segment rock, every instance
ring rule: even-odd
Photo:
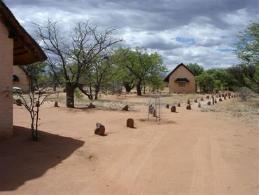
[[[217,100],[215,100],[214,103],[217,104]]]
[[[198,108],[201,108],[201,104],[199,102],[198,104]]]
[[[96,127],[95,132],[96,135],[105,136],[106,136],[105,131],[105,126],[100,123],[96,123]]]
[[[181,104],[179,103],[176,105],[179,107],[181,107]]]
[[[189,103],[186,107],[187,110],[191,110],[191,105]]]
[[[176,112],[176,106],[172,106],[171,108],[171,112]]]
[[[18,106],[22,106],[22,100],[20,99],[16,99],[15,102],[16,105]]]
[[[54,107],[59,107],[58,102],[56,100],[54,103]]]
[[[222,98],[219,98],[219,102],[222,102]]]
[[[93,104],[91,102],[88,106],[89,109],[95,108],[97,107]]]
[[[126,105],[122,108],[122,111],[129,111],[129,107],[130,106]]]
[[[209,101],[208,100],[207,105],[211,105],[211,102]]]
[[[205,98],[201,97],[200,101],[204,101],[204,99]]]
[[[166,104],[166,108],[169,109],[170,105],[168,104]]]
[[[190,100],[188,98],[187,103],[188,104],[190,104]]]
[[[196,99],[193,101],[196,103],[199,101]]]
[[[134,120],[132,118],[128,118],[130,119],[127,119],[127,124],[126,124],[128,128],[135,128],[134,125]]]
[[[211,97],[208,95],[207,94],[206,99],[209,99]]]

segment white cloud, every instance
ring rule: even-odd
[[[232,50],[238,32],[244,30],[249,22],[255,21],[259,21],[259,4],[257,0],[212,0],[208,1],[204,0],[193,0],[189,1],[185,0],[149,0],[145,1],[139,0],[126,1],[122,0],[61,0],[57,1],[45,0],[6,0],[5,2],[9,5],[14,14],[31,34],[34,30],[33,22],[41,24],[49,18],[59,22],[62,27],[62,31],[68,32],[76,22],[89,20],[94,23],[104,28],[111,27],[117,28],[116,35],[124,40],[124,45],[135,47],[144,47],[150,50],[157,51],[163,56],[165,64],[171,67],[176,65],[181,62],[186,63],[197,62],[207,67],[219,67],[228,66],[239,62]],[[179,42],[179,36],[183,40]]]

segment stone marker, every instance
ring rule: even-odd
[[[123,107],[122,110],[125,111],[129,111],[129,106],[127,105]]]
[[[171,112],[176,112],[176,106],[172,106],[171,108]]]
[[[154,109],[153,105],[149,105],[149,114],[153,114],[154,110]]]
[[[130,119],[127,119],[127,124],[126,124],[128,128],[135,128],[134,125],[134,120],[132,118],[128,118]]]
[[[54,103],[54,107],[59,107],[58,102],[56,100]]]
[[[191,105],[189,103],[186,107],[187,110],[191,110]]]
[[[157,113],[155,108],[153,111],[153,117],[157,117]]]
[[[93,104],[91,102],[88,106],[89,109],[95,108],[97,107]]]
[[[105,131],[105,126],[100,123],[96,123],[96,127],[95,132],[96,135],[105,136],[106,136]]]

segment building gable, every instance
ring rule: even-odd
[[[166,76],[164,80],[165,82],[169,82],[170,76],[181,67],[183,67],[184,68],[194,76],[194,75],[190,69],[185,65],[182,63],[178,65],[177,65],[175,69],[174,69]]]

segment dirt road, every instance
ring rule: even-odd
[[[73,111],[62,108],[43,108],[40,129],[51,134],[42,136],[41,143],[31,143],[24,135],[7,142],[0,143],[1,162],[0,168],[5,171],[0,180],[0,194],[141,194],[145,195],[164,194],[183,195],[187,194],[222,195],[259,195],[259,128],[222,113],[212,112],[202,112],[195,108],[189,112],[183,108],[178,108],[178,113],[171,113],[164,108],[162,112],[160,125],[154,121],[146,121],[146,114],[142,108],[136,111],[130,112],[91,110],[79,110]],[[23,109],[15,107],[15,124],[19,126],[27,126],[27,115]],[[93,135],[96,121],[105,124],[108,134],[105,138]],[[128,117],[135,118],[137,129],[129,129],[124,126]],[[60,150],[67,150],[72,141],[67,138],[82,142],[65,153],[65,155],[60,154]],[[20,146],[26,142],[31,153],[24,155],[13,155],[26,151]],[[11,163],[18,165],[15,169],[18,174],[10,173]],[[59,135],[51,141],[47,138]],[[5,152],[9,150],[14,151],[11,153]],[[43,169],[37,170],[44,165]]]

